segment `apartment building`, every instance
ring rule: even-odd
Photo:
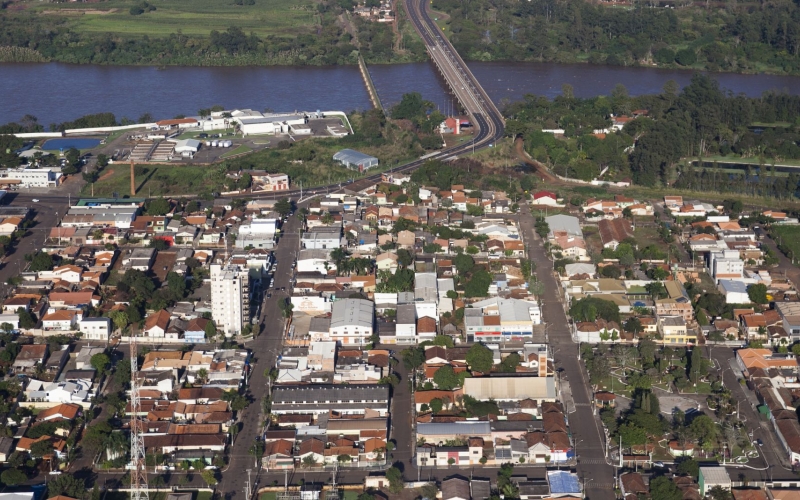
[[[245,324],[250,321],[250,301],[251,295],[249,274],[247,269],[237,265],[228,264],[224,265],[212,264],[210,273],[211,285],[212,316],[218,329],[224,333],[227,338],[240,334]]]

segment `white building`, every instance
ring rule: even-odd
[[[317,273],[327,275],[329,270],[336,270],[336,264],[330,260],[330,250],[324,249],[304,249],[299,251],[297,259],[297,273]]]
[[[747,291],[747,284],[741,281],[724,279],[718,281],[718,290],[725,296],[727,304],[747,304],[751,302]]]
[[[294,127],[303,130],[307,122],[307,116],[300,114],[268,114],[270,115],[252,116],[234,116],[231,121],[238,124],[240,130],[244,136],[253,135],[263,135],[286,134],[293,132]]]
[[[241,334],[244,325],[250,321],[250,282],[248,270],[237,265],[226,265],[212,264],[210,273],[211,287],[212,315],[218,329],[228,337]]]
[[[56,187],[60,184],[62,177],[61,172],[55,172],[45,169],[8,169],[0,178],[1,179],[16,180],[20,181],[18,185],[25,188],[36,187]]]
[[[311,338],[312,342],[321,340],[338,342],[342,345],[362,345],[368,343],[373,333],[374,323],[374,302],[362,299],[346,299],[333,302],[330,327],[327,338]]]
[[[249,224],[242,224],[239,228],[238,235],[234,245],[238,248],[254,247],[252,248],[266,248],[270,249],[274,247],[275,236],[278,230],[278,221],[274,218],[267,218],[263,219],[252,219]]]
[[[474,303],[472,308],[466,309],[464,319],[466,329],[467,341],[472,342],[480,341],[489,343],[505,341],[523,341],[531,339],[533,334],[533,325],[541,324],[541,312],[537,303],[514,299],[505,299],[496,297]]]
[[[80,330],[83,334],[83,339],[90,340],[95,340],[107,342],[111,334],[112,330],[111,322],[110,318],[104,317],[95,317],[91,318],[83,318],[79,323]]]

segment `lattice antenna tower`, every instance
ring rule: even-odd
[[[148,500],[148,488],[145,457],[145,448],[143,438],[144,434],[143,423],[140,416],[141,408],[139,389],[137,380],[138,364],[138,345],[135,332],[131,332],[130,344],[131,386],[130,394],[131,414],[130,426],[131,430],[131,447],[130,451],[131,457],[130,471],[131,477],[131,500]]]

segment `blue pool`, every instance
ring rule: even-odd
[[[43,150],[66,150],[73,147],[81,150],[93,148],[100,144],[101,139],[91,138],[63,138],[59,139],[50,139],[45,142],[42,147]]]

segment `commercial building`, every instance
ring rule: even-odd
[[[331,385],[312,384],[297,386],[278,386],[273,389],[271,412],[278,415],[291,414],[322,415],[333,411],[345,415],[363,415],[370,411],[375,411],[381,416],[387,416],[389,409],[389,387],[384,385]]]
[[[526,399],[531,399],[539,403],[555,401],[557,397],[554,377],[531,377],[502,376],[498,377],[476,377],[464,379],[463,393],[479,400],[512,401],[518,401]]]
[[[0,175],[0,184],[12,183],[22,187],[30,188],[31,187],[56,187],[61,183],[62,177],[62,173],[44,169],[8,169]],[[15,182],[7,182],[9,181],[17,181]]]
[[[244,136],[253,135],[263,135],[286,134],[293,132],[295,127],[299,128],[303,128],[307,122],[307,117],[303,114],[271,114],[263,115],[257,112],[253,112],[246,115],[238,116],[234,116],[231,121],[238,124],[240,130]]]
[[[321,340],[338,342],[342,345],[363,345],[369,342],[374,330],[374,302],[362,299],[346,299],[333,302],[329,331],[325,338],[312,338],[312,342]]]
[[[727,304],[748,304],[751,302],[747,291],[747,284],[741,281],[727,279],[723,279],[718,281],[718,290],[725,296]]]
[[[247,269],[237,265],[229,264],[224,265],[212,264],[210,273],[211,287],[212,315],[218,329],[228,337],[241,334],[244,325],[250,321],[250,301],[251,295],[249,274]]]
[[[278,220],[274,218],[266,218],[264,219],[252,219],[249,224],[242,224],[239,228],[235,244],[236,248],[244,248],[248,247],[270,249],[274,248],[275,236],[278,230]]]
[[[783,327],[785,331],[789,336],[792,342],[800,340],[800,303],[796,302],[776,302],[775,306],[783,323]]]
[[[520,341],[529,340],[533,334],[533,325],[541,324],[541,312],[537,303],[516,299],[506,299],[496,297],[473,303],[471,308],[466,309],[464,318],[468,343],[478,341],[492,343],[507,341]]]
[[[551,216],[544,218],[548,225],[550,233],[548,239],[553,238],[554,233],[559,232],[565,232],[568,236],[579,237],[583,236],[579,221],[577,217],[560,214]]]
[[[362,172],[371,168],[378,166],[379,162],[378,158],[350,149],[345,149],[334,154],[333,159],[341,163],[348,168],[356,169]]]

